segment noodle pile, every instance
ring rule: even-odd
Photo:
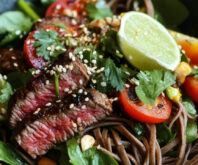
[[[146,136],[140,139],[136,138],[134,132],[134,122],[136,121],[126,119],[126,117],[109,117],[104,121],[86,129],[83,133],[84,134],[88,132],[93,134],[97,142],[98,147],[112,155],[117,161],[124,165],[132,165],[130,164],[139,165],[159,165],[163,164],[170,165],[179,165],[183,164],[192,165],[198,164],[198,140],[193,144],[186,144],[186,128],[188,117],[187,113],[185,109],[181,103],[178,103],[177,108],[174,108],[169,121],[167,123],[170,129],[175,128],[177,132],[176,138],[171,142],[161,147],[157,140],[157,132],[155,124],[146,124],[147,132]],[[175,157],[168,156],[167,153],[173,149],[177,149],[177,156]]]

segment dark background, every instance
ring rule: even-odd
[[[186,21],[179,26],[179,31],[184,32],[182,33],[188,34],[193,36],[198,37],[198,0],[181,0],[188,9],[190,13],[189,17],[186,20]],[[0,13],[1,13],[8,10],[14,10],[16,8],[16,4],[17,0],[0,0]],[[39,7],[39,0],[26,0],[32,2],[37,6]],[[168,13],[168,8],[167,11]]]

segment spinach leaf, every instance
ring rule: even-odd
[[[0,161],[2,161],[10,165],[28,165],[28,164],[24,162],[26,161],[23,161],[21,157],[9,146],[1,141],[0,142]]]
[[[188,121],[187,125],[186,132],[187,143],[190,143],[194,141],[195,139],[196,141],[197,135],[197,125],[195,121]]]
[[[169,129],[165,123],[160,123],[162,124],[158,124],[156,125],[157,129],[157,138],[159,143],[163,145],[167,144],[168,143],[169,143],[175,139],[176,135],[176,133],[172,133],[170,129]]]
[[[179,25],[187,18],[189,14],[188,9],[184,6],[180,0],[152,0],[154,6],[155,14],[155,18],[163,24],[169,28],[175,28]]]
[[[4,45],[12,41],[17,38],[18,38],[22,35],[26,34],[31,30],[32,24],[32,23],[29,17],[25,16],[22,12],[18,11],[9,11],[0,15],[0,46]]]
[[[168,87],[174,84],[175,82],[175,76],[172,72],[163,70],[162,69],[160,70],[144,71],[140,71],[137,75],[138,80],[139,78],[139,84],[140,85],[136,86],[135,90],[138,97],[142,102],[149,104],[154,104],[157,97]]]
[[[24,87],[30,80],[32,77],[31,73],[29,72],[12,72],[7,75],[7,80],[11,85],[13,89],[17,90]]]
[[[92,148],[87,150],[83,152],[82,152],[78,143],[79,138],[77,137],[75,137],[68,141],[67,142],[67,149],[70,161],[71,164],[74,165],[118,165],[118,164],[114,159],[113,157],[106,153],[100,150],[96,149],[96,147],[92,147]]]
[[[110,9],[106,4],[104,0],[99,0],[96,4],[92,3],[90,3],[86,6],[86,10],[88,13],[88,19],[91,20],[104,19],[102,18],[111,17],[113,15]]]

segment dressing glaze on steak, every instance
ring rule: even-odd
[[[20,127],[15,134],[15,139],[20,146],[34,158],[38,155],[42,155],[46,153],[50,149],[55,146],[56,143],[60,143],[65,141],[69,138],[73,137],[75,133],[81,131],[86,127],[91,125],[104,118],[112,112],[112,107],[111,103],[107,97],[107,96],[101,93],[94,89],[85,90],[79,89],[74,92],[64,97],[62,102],[53,104],[52,106],[43,108],[37,112],[35,112],[25,119],[23,121],[20,125]]]
[[[71,59],[71,55],[72,51],[70,50],[65,53],[59,56],[59,58],[57,62],[56,62],[42,74],[35,78],[28,84],[26,88],[21,90],[17,92],[16,93],[14,97],[14,103],[11,109],[10,122],[11,129],[12,128],[14,128],[18,122],[22,121],[28,114],[34,112],[37,108],[41,108],[48,105],[56,100],[56,93],[54,75],[51,75],[57,71],[57,70],[62,72],[59,72],[59,87],[60,97],[62,97],[66,95],[71,89],[75,89],[77,87],[81,87],[86,85],[89,79],[86,68],[77,57],[73,55]]]
[[[4,49],[0,49],[0,71],[1,73],[5,73],[17,71],[22,71],[22,72],[27,70],[28,68],[28,64],[27,66],[26,60],[22,51],[20,50],[14,50]]]

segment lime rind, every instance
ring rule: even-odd
[[[121,49],[125,55],[125,56],[130,63],[136,67],[142,70],[146,70],[163,68],[168,69],[173,71],[177,67],[180,62],[181,55],[180,54],[180,50],[175,40],[174,39],[165,28],[165,27],[155,20],[149,16],[145,14],[138,12],[128,12],[122,17],[121,26],[118,35]]]

